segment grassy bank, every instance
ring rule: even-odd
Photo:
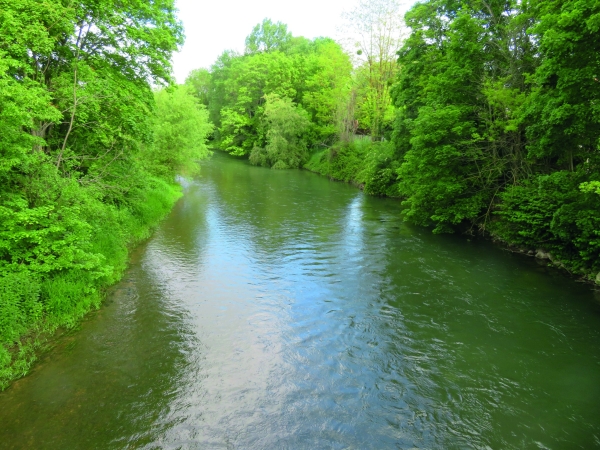
[[[101,304],[106,288],[120,279],[127,265],[129,248],[149,236],[152,229],[170,210],[181,194],[180,186],[154,177],[147,180],[147,184],[133,191],[127,205],[106,204],[93,196],[89,189],[72,186],[68,205],[60,204],[48,211],[39,211],[37,223],[31,220],[31,215],[25,212],[10,223],[3,221],[1,227],[6,235],[7,224],[13,230],[21,228],[21,241],[14,244],[23,247],[29,240],[30,248],[35,243],[44,244],[44,238],[50,252],[53,246],[59,251],[44,264],[61,264],[60,258],[69,259],[62,262],[66,266],[59,270],[43,271],[25,267],[0,275],[0,389],[4,389],[11,381],[26,374],[36,359],[36,355],[50,336],[58,329],[75,327],[84,315]],[[53,213],[66,219],[61,222],[55,221],[46,226],[43,219],[51,218]]]

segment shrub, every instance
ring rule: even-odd
[[[592,190],[579,189],[580,185],[587,181],[588,175],[582,171],[578,172],[559,171],[548,175],[538,175],[521,184],[510,187],[500,195],[501,202],[495,214],[498,218],[492,225],[493,232],[502,239],[512,244],[530,248],[540,246],[549,251],[558,259],[574,270],[586,272],[600,271],[600,196]]]

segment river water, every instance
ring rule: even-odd
[[[201,178],[185,187],[185,194],[151,239],[136,250],[125,278],[111,292],[104,306],[85,320],[80,330],[61,339],[28,376],[0,395],[0,448],[13,449],[463,449],[600,449],[600,303],[592,289],[537,264],[533,259],[505,252],[488,242],[456,236],[438,236],[403,223],[399,201],[368,197],[353,187],[301,171],[277,171],[253,167],[220,154],[204,165]]]

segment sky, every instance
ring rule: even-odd
[[[358,0],[305,0],[301,1],[279,0],[176,0],[176,4],[185,29],[186,41],[181,51],[175,54],[173,59],[175,76],[179,84],[183,82],[191,70],[198,68],[209,68],[216,59],[224,50],[231,49],[243,52],[245,37],[251,33],[254,26],[265,18],[269,18],[275,22],[280,21],[288,25],[288,30],[295,36],[303,36],[310,39],[321,36],[336,38],[340,34],[336,31],[343,25],[341,14],[343,10],[351,10]]]

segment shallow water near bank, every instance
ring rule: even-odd
[[[273,171],[217,154],[203,166],[202,177],[185,187],[185,195],[149,241],[136,250],[125,278],[113,288],[104,306],[85,320],[79,331],[60,339],[55,349],[44,356],[33,372],[0,395],[0,449],[120,449],[124,448],[205,449],[317,448],[350,449],[414,448],[573,449],[600,448],[600,303],[591,288],[535,263],[531,258],[505,252],[488,242],[456,236],[436,236],[402,222],[399,201],[369,197],[352,187],[304,171]]]

